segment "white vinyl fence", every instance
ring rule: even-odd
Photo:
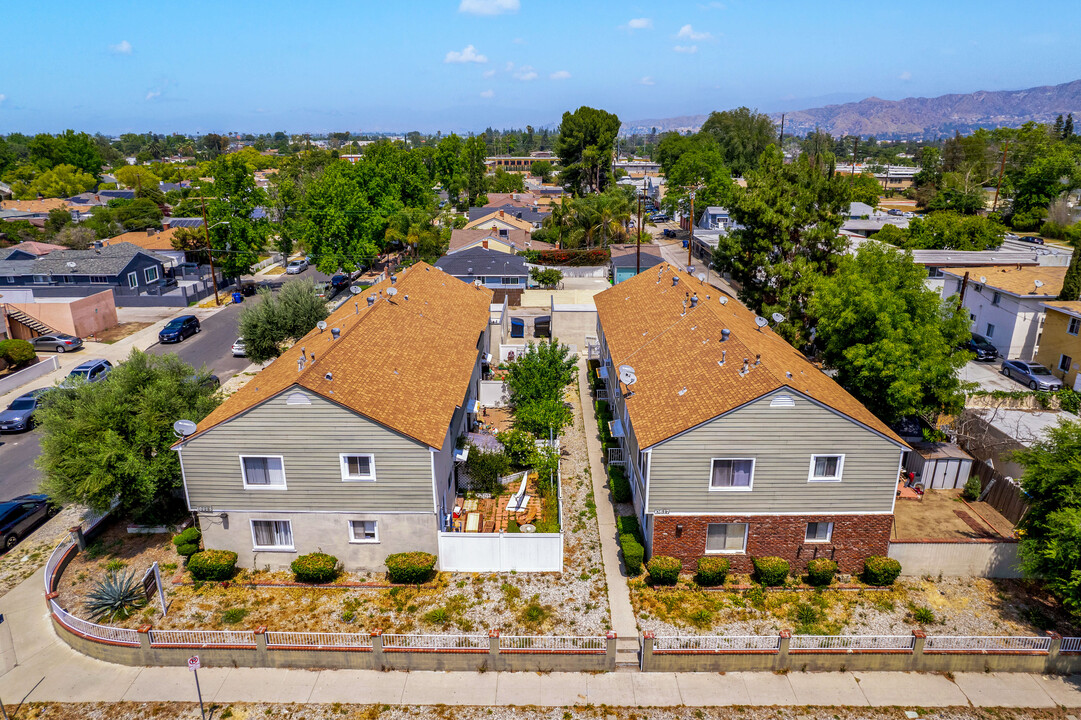
[[[544,534],[532,533],[441,533],[438,538],[440,570],[454,572],[563,572],[563,533]]]

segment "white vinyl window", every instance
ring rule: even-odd
[[[1081,319],[1075,317],[1071,317],[1069,321],[1067,332],[1071,335],[1077,336],[1081,330]]]
[[[33,278],[34,283],[39,284],[46,284],[50,281],[50,276],[46,275],[34,275]]]
[[[138,285],[138,277],[137,272],[133,271],[127,274],[128,284],[130,288],[136,288]]]
[[[240,460],[245,489],[286,489],[286,483],[283,456],[240,456]]]
[[[714,458],[711,463],[710,490],[741,490],[748,491],[752,489],[754,464],[754,459],[748,458]]]
[[[157,267],[152,266],[144,269],[144,274],[147,284],[158,280],[158,271]]]
[[[350,542],[355,543],[378,543],[377,521],[373,520],[349,520]]]
[[[341,471],[343,480],[354,481],[376,481],[375,471],[374,456],[371,454],[340,454]]]
[[[290,520],[251,520],[251,525],[254,550],[294,550]]]
[[[810,463],[809,476],[808,480],[814,482],[837,482],[841,480],[844,459],[844,455],[832,455],[812,455]]]
[[[808,522],[804,541],[810,543],[815,542],[830,542],[832,536],[833,522]]]
[[[745,551],[748,528],[747,523],[709,523],[707,527],[707,531],[705,553],[740,553]]]
[[[510,285],[515,285],[519,284],[519,277],[502,277],[501,280],[501,284],[505,286]]]

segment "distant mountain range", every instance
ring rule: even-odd
[[[970,132],[981,127],[1019,126],[1030,121],[1050,123],[1060,114],[1072,112],[1081,123],[1081,79],[1069,83],[1018,90],[945,95],[934,98],[908,98],[894,102],[873,97],[859,101],[785,113],[785,133],[804,135],[818,127],[836,136],[850,135],[871,136],[881,139],[919,139]],[[697,131],[708,115],[696,115],[662,119],[651,119],[624,123],[620,134],[649,133],[655,126],[658,132],[677,131]],[[782,113],[771,113],[773,120],[779,124]]]

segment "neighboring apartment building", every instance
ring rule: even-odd
[[[1034,360],[1046,367],[1069,387],[1075,390],[1081,389],[1079,381],[1081,365],[1081,301],[1056,301],[1043,303],[1046,313],[1039,349]]]
[[[611,279],[614,284],[618,284],[634,276],[639,272],[663,263],[658,246],[651,244],[643,244],[639,246],[632,243],[618,244],[613,243],[608,246],[611,255],[610,264]]]
[[[787,559],[798,572],[813,557],[831,557],[843,572],[858,571],[865,556],[887,554],[901,458],[908,445],[875,416],[768,327],[759,327],[753,314],[737,302],[686,273],[664,263],[595,296],[602,367],[613,412],[612,433],[618,437],[649,554],[677,556],[689,571],[702,556],[717,554],[729,557],[736,572],[750,571],[750,558],[775,555]],[[620,381],[621,366],[628,366],[624,381]]]
[[[198,516],[205,547],[236,551],[242,567],[286,568],[300,554],[321,551],[335,555],[348,570],[379,570],[388,554],[416,550],[437,553],[438,535],[455,502],[454,455],[458,438],[467,428],[475,411],[482,362],[487,352],[492,291],[456,280],[423,261],[367,289],[356,304],[348,302],[327,319],[327,328],[308,333],[198,424],[196,432],[174,445],[180,457],[188,506]]]
[[[501,252],[511,254],[526,250],[551,250],[557,248],[553,244],[541,241],[532,241],[530,233],[520,229],[502,230],[493,230],[482,228],[453,229],[446,254],[452,254],[465,250],[479,247],[492,249]]]
[[[29,288],[39,297],[80,297],[111,289],[118,296],[133,296],[160,291],[165,281],[164,265],[172,263],[170,259],[127,242],[118,242],[93,250],[55,250],[34,259],[27,259],[16,249],[0,261],[0,294],[7,288]]]
[[[943,268],[985,267],[1000,266],[1035,266],[1048,263],[1041,263],[1041,256],[1033,252],[1020,252],[1008,250],[984,251],[964,251],[929,249],[909,250],[915,263],[924,266],[927,270],[926,287],[941,294],[946,284],[946,277],[943,272]],[[950,284],[955,284],[952,279]]]
[[[974,267],[942,267],[941,272],[946,276],[941,297],[959,296],[969,315],[972,331],[987,338],[1004,358],[1030,360],[1034,358],[1040,344],[1040,336],[1044,319],[1044,303],[1056,299],[1061,289],[1067,268],[1054,266],[978,266]]]
[[[468,229],[482,228],[495,231],[502,230],[522,230],[530,234],[534,228],[532,223],[517,218],[514,214],[510,214],[503,210],[496,210],[470,220],[463,228]]]
[[[482,247],[474,247],[444,256],[437,261],[436,267],[466,283],[479,283],[494,292],[493,302],[502,302],[505,298],[512,305],[519,306],[521,302],[522,293],[527,287],[529,279],[529,269],[523,258],[494,249]]]

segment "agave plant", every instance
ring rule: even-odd
[[[128,618],[133,610],[146,604],[142,589],[134,570],[127,573],[120,571],[109,571],[88,595],[84,605],[92,620],[104,619],[111,621]]]

